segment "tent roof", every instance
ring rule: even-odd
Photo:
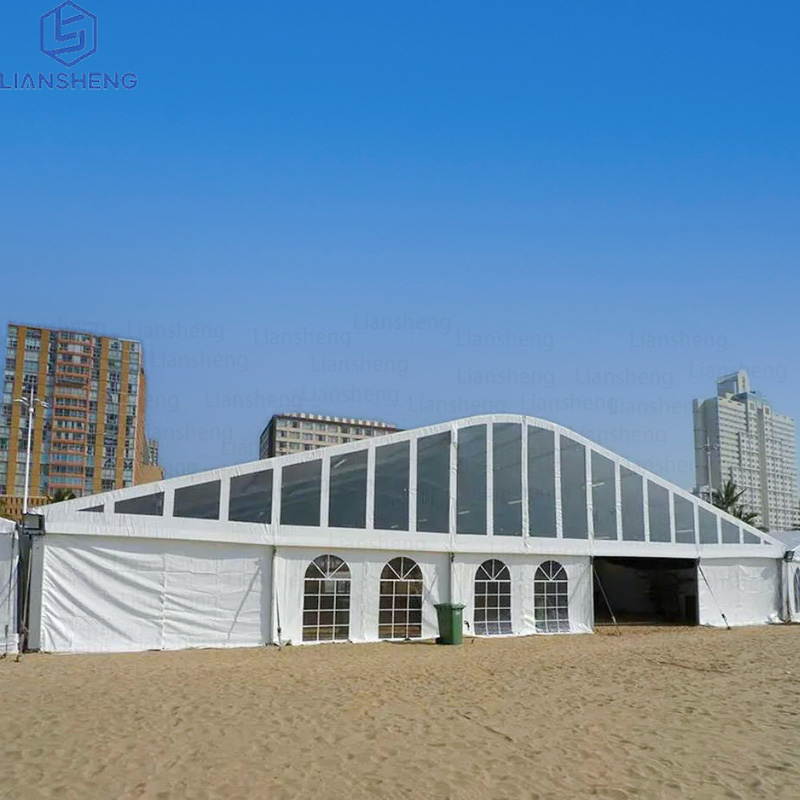
[[[564,427],[548,421],[519,415],[498,414],[478,416],[366,439],[356,442],[237,465],[86,497],[47,506],[43,511],[47,530],[74,533],[115,529],[114,535],[149,536],[259,542],[276,540],[283,530],[283,540],[301,543],[311,532],[309,528],[286,525],[278,515],[283,477],[294,465],[313,464],[321,477],[321,508],[326,512],[331,472],[349,455],[363,452],[368,471],[367,504],[376,492],[376,453],[386,446],[406,443],[410,468],[410,484],[392,502],[410,507],[410,528],[394,531],[399,541],[430,549],[446,547],[436,535],[415,532],[413,505],[417,497],[417,457],[436,434],[445,434],[450,476],[449,499],[454,507],[458,475],[457,443],[462,429],[485,425],[489,438],[484,437],[485,452],[480,462],[491,488],[493,462],[495,471],[504,455],[498,455],[499,438],[492,438],[496,426],[510,423],[517,428],[522,454],[517,451],[514,471],[522,492],[522,499],[506,498],[507,504],[521,504],[523,521],[527,519],[527,439],[520,431],[540,430],[553,432],[552,441],[582,446],[583,468],[566,478],[561,456],[563,447],[556,446],[550,474],[555,470],[555,493],[560,499],[561,490],[583,494],[588,516],[582,543],[558,532],[558,548],[583,552],[588,539],[591,552],[600,554],[600,538],[593,535],[592,501],[596,487],[604,484],[593,476],[595,456],[602,456],[598,463],[611,470],[609,482],[616,487],[616,502],[609,502],[609,513],[621,523],[621,477],[631,473],[645,480],[638,485],[658,487],[669,497],[669,506],[682,502],[681,511],[693,510],[694,542],[685,542],[674,548],[676,558],[699,554],[699,527],[713,519],[717,530],[740,531],[738,542],[706,545],[729,553],[737,545],[753,550],[753,544],[774,545],[756,554],[765,556],[785,551],[784,543],[727,514],[686,491]],[[257,524],[229,520],[228,502],[234,479],[269,471],[274,478],[272,516]],[[216,494],[217,512],[213,519],[173,513],[176,495],[203,494],[204,487]],[[370,546],[390,545],[392,531],[380,530],[379,542],[363,533],[377,528],[369,520],[360,532],[352,529],[341,531],[341,535]],[[487,537],[459,535],[457,547],[487,547]],[[492,536],[498,549],[514,549],[513,536]],[[547,540],[543,537],[528,536],[524,523],[526,547],[537,547]],[[330,537],[330,528],[318,518],[316,539],[323,533]],[[450,536],[456,536],[456,508],[451,509]],[[675,512],[671,509],[672,544],[677,544]],[[622,542],[605,536],[602,552]],[[131,511],[137,499],[152,509]],[[491,502],[498,493],[494,491],[486,489]],[[635,544],[650,547],[650,541]],[[493,524],[490,512],[487,525]],[[554,546],[551,533],[549,548]]]
[[[771,531],[770,534],[775,538],[787,545],[788,549],[795,550],[800,546],[800,531],[796,530],[790,531]]]

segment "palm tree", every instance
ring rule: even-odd
[[[736,507],[744,493],[744,490],[739,491],[737,486],[732,479],[728,479],[723,485],[721,490],[714,489],[712,497],[714,505],[729,513],[732,513],[732,509]]]
[[[51,503],[57,503],[66,501],[76,499],[74,491],[67,489],[57,489],[48,498]]]
[[[754,512],[746,511],[743,506],[737,506],[730,512],[735,517],[741,520],[745,523],[757,527],[761,530],[766,532],[767,529],[756,525],[755,522],[758,517],[758,513]]]
[[[712,496],[713,504],[717,507],[748,524],[753,524],[758,516],[757,512],[747,511],[739,501],[745,493],[745,490],[739,490],[733,479],[728,479],[723,485],[721,490],[714,490]]]

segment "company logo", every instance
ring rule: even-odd
[[[67,67],[71,67],[96,52],[98,43],[98,24],[97,17],[69,0],[42,16],[40,21],[41,43],[42,52]]]
[[[41,52],[66,67],[72,67],[98,51],[98,17],[69,0],[40,17],[40,46]],[[4,90],[132,90],[138,87],[139,81],[137,74],[131,71],[93,72],[6,72],[0,62],[0,94]]]

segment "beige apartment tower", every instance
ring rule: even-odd
[[[301,413],[287,413],[273,416],[261,435],[259,446],[259,457],[263,459],[351,442],[400,431],[396,427],[384,422]]]

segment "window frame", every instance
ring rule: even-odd
[[[388,561],[381,570],[379,590],[378,625],[378,638],[384,641],[408,641],[422,638],[424,591],[424,575],[418,561],[408,556],[396,556]],[[398,607],[397,598],[405,598],[405,604]],[[391,593],[385,591],[388,583],[391,587]],[[397,592],[399,587],[406,591]],[[405,621],[400,621],[404,615]],[[389,621],[383,621],[388,617]],[[387,626],[389,631],[385,633]]]
[[[560,562],[550,559],[538,566],[534,575],[534,614],[536,633],[571,633],[569,614],[569,578],[566,569]]]
[[[506,563],[495,558],[486,560],[478,566],[473,583],[473,598],[474,602],[473,625],[475,636],[490,636],[513,635],[512,600],[512,585],[510,569]],[[492,604],[491,599],[496,597],[498,602]],[[503,597],[508,598],[504,603]]]
[[[345,642],[350,640],[351,584],[352,580],[349,565],[341,557],[326,553],[314,559],[305,570],[303,582],[303,599],[301,623],[301,634],[303,643],[336,642]],[[331,615],[331,624],[322,624],[322,613]],[[320,632],[330,629],[330,636],[320,637]],[[345,615],[345,622],[340,621],[339,614]],[[314,625],[308,622],[312,617],[317,621]],[[310,631],[317,631],[314,637],[310,636]],[[327,603],[327,598],[331,598],[331,602]]]

